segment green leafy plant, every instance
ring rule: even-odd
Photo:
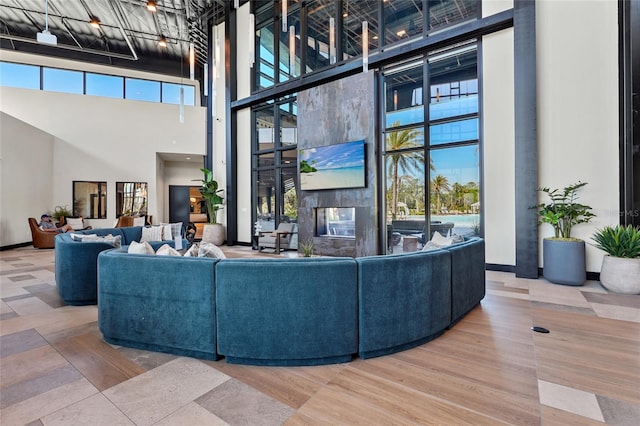
[[[61,217],[70,217],[73,215],[71,211],[67,205],[63,206],[59,205],[54,208],[54,212],[51,214],[52,218],[56,221],[60,221]]]
[[[222,208],[224,199],[220,194],[224,191],[220,188],[217,181],[213,179],[213,173],[211,170],[204,168],[200,168],[204,175],[204,179],[201,180],[202,186],[199,190],[205,202],[207,209],[209,223],[213,224],[217,224],[217,212]]]
[[[312,240],[309,240],[305,242],[302,242],[299,244],[303,257],[311,257],[313,253],[314,245]]]
[[[546,223],[552,225],[554,232],[554,237],[560,239],[571,239],[571,233],[572,227],[578,224],[589,222],[595,215],[590,211],[592,207],[577,202],[577,193],[580,188],[584,187],[588,183],[579,181],[576,183],[568,186],[562,189],[550,189],[546,187],[539,188],[538,191],[546,193],[552,202],[546,203],[541,203],[533,207],[538,209],[539,224]]]
[[[601,229],[597,229],[592,239],[595,242],[594,246],[604,251],[611,256],[625,258],[636,258],[640,257],[640,227],[636,228],[631,225],[626,226],[616,225],[615,227],[607,226]]]

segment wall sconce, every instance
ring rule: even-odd
[[[161,36],[158,41],[158,45],[161,47],[166,48],[167,46],[167,40],[165,36]]]
[[[336,62],[336,56],[335,33],[335,20],[332,16],[330,19],[329,26],[329,36],[330,64],[335,64]]]
[[[369,51],[368,30],[368,21],[362,21],[362,56],[363,72],[368,72],[368,55]]]
[[[255,28],[255,14],[249,14],[249,38],[250,42],[249,49],[249,56],[250,68],[253,68],[255,61],[255,37],[256,33]]]
[[[147,0],[146,7],[147,9],[152,12],[156,12],[157,10],[157,5],[155,1],[149,0],[148,2]]]
[[[286,0],[281,0],[281,4],[282,8],[281,10],[282,20],[282,32],[286,32],[287,31],[288,21],[288,1]]]
[[[289,29],[289,73],[292,78],[295,74],[295,56],[296,58],[295,51],[296,47],[295,40],[295,26],[290,26]]]
[[[100,20],[96,17],[92,17],[90,21],[89,22],[90,25],[95,28],[98,29],[100,28]]]
[[[195,78],[195,52],[194,43],[190,41],[189,48],[189,56],[190,76],[190,80],[194,80]]]

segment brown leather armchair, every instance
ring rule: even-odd
[[[55,232],[47,232],[42,230],[38,227],[38,223],[35,218],[28,218],[28,222],[31,230],[32,236],[32,243],[35,248],[54,248],[55,244],[55,236],[58,234]]]

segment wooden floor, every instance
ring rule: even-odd
[[[480,305],[439,338],[420,347],[392,355],[336,365],[307,367],[252,367],[163,355],[112,346],[101,341],[96,325],[96,307],[67,307],[56,302],[51,290],[51,258],[42,251],[23,249],[0,253],[1,304],[0,415],[1,424],[166,424],[409,425],[420,424],[471,425],[587,425],[592,424],[637,425],[640,418],[640,296],[610,294],[594,281],[582,287],[559,286],[540,280],[517,279],[510,273],[487,272],[487,295]],[[72,377],[61,388],[85,379],[92,386],[83,385],[81,395],[66,403],[43,403],[55,389],[36,377],[44,375],[42,364],[56,359],[58,368],[73,369]],[[224,248],[230,257],[252,257],[258,255],[247,248]],[[60,310],[83,319],[45,321],[46,316]],[[171,399],[154,400],[152,389],[170,389]],[[535,333],[530,329],[534,324],[551,330],[548,334]],[[42,282],[35,284],[23,276],[28,275]],[[34,348],[34,339],[46,342]]]

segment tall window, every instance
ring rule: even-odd
[[[298,198],[299,186],[297,170],[297,104],[294,96],[280,99],[274,103],[254,108],[253,113],[255,130],[254,135],[253,153],[254,163],[254,202],[256,218],[263,230],[275,229],[280,222],[296,222],[298,214]]]
[[[384,145],[388,247],[392,251],[414,246],[401,241],[416,238],[424,245],[435,232],[452,232],[461,235],[479,234],[480,191],[479,172],[479,123],[477,65],[477,49],[475,43],[467,43],[445,50],[431,53],[426,57],[392,67],[384,72]]]

